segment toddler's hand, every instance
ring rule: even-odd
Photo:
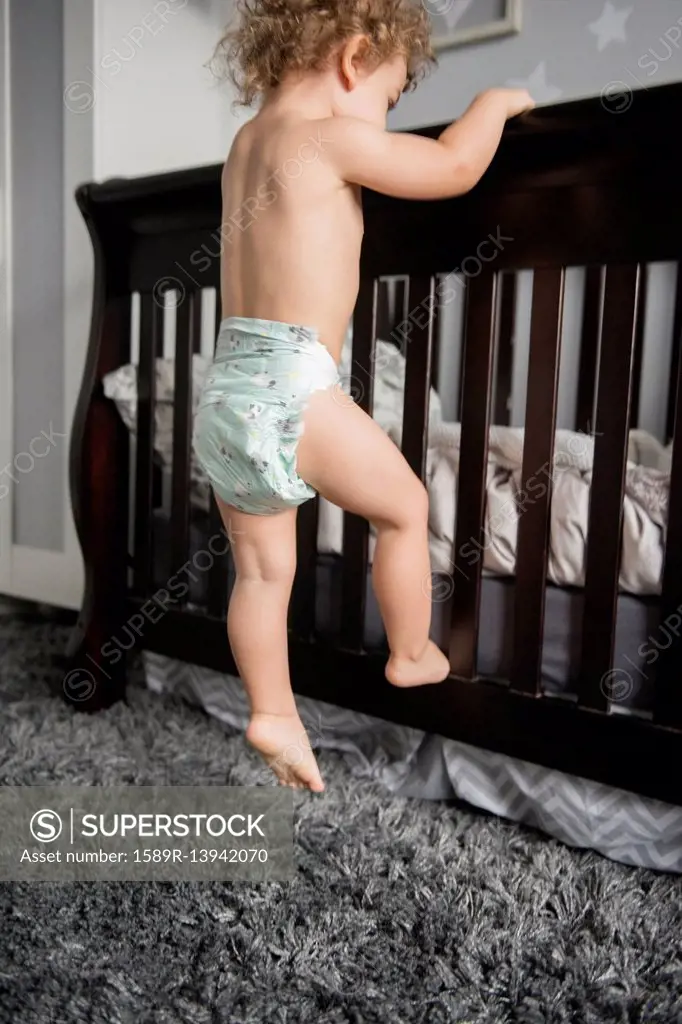
[[[527,90],[523,89],[509,88],[495,88],[487,91],[487,95],[492,95],[504,107],[506,119],[509,119],[534,108],[536,104]]]
[[[523,89],[506,89],[501,91],[505,93],[507,104],[507,118],[511,118],[534,108],[536,104],[527,90]]]

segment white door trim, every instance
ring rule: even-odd
[[[9,593],[11,589],[12,561],[12,520],[13,502],[12,481],[3,471],[13,461],[13,398],[11,277],[12,234],[11,229],[11,135],[9,18],[9,0],[0,0],[0,256],[0,593]]]
[[[94,280],[94,265],[91,240],[73,195],[78,186],[93,179],[95,106],[92,76],[95,42],[93,0],[65,0],[64,5],[64,189],[64,422],[70,435],[88,347]],[[68,455],[64,462],[68,480],[64,492],[64,538],[62,584],[52,602],[75,608],[80,607],[84,582],[82,557],[72,517],[68,475]]]
[[[52,605],[58,607],[79,610],[81,606],[81,588],[76,589],[73,585],[73,563],[66,553],[18,545],[14,545],[12,553],[12,581],[11,596]]]
[[[91,83],[94,47],[94,13],[92,0],[63,0],[64,79],[64,236],[63,240],[64,338],[64,368],[63,421],[69,436],[63,442],[64,489],[64,527],[61,552],[13,545],[11,492],[0,503],[0,593],[75,609],[81,606],[84,580],[82,557],[72,517],[68,479],[70,433],[88,345],[93,285],[93,259],[90,238],[73,196],[78,186],[93,179],[94,155],[94,103],[83,102],[84,85]],[[0,51],[3,55],[0,94],[0,144],[0,377],[0,470],[13,460],[11,288],[11,153],[9,39],[9,0],[0,0]]]

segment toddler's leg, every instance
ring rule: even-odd
[[[288,660],[287,615],[296,564],[296,509],[269,516],[243,514],[216,498],[231,542],[236,571],[236,580],[229,604],[227,624],[231,648],[251,706],[251,719],[246,735],[247,740],[260,752],[282,783],[298,788],[307,787],[318,793],[325,789],[304,727],[298,714],[290,682]]]
[[[386,670],[388,680],[397,686],[411,686],[443,681],[449,673],[449,660],[429,638],[431,615],[431,574],[428,544],[428,497],[424,487],[389,436],[338,387],[313,394],[305,416],[305,430],[298,447],[297,468],[302,478],[334,504],[369,519],[378,530],[373,565],[373,581],[385,626],[391,654]]]

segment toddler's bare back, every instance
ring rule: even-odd
[[[222,315],[267,319],[314,327],[337,363],[357,296],[363,225],[359,188],[341,180],[328,159],[329,140],[325,138],[324,121],[299,118],[270,109],[262,112],[240,129],[223,170],[222,283]]]

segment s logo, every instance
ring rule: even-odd
[[[58,838],[62,831],[63,825],[61,818],[56,812],[49,809],[42,809],[34,814],[31,819],[30,826],[30,830],[32,834],[37,841],[46,843],[51,842]]]

